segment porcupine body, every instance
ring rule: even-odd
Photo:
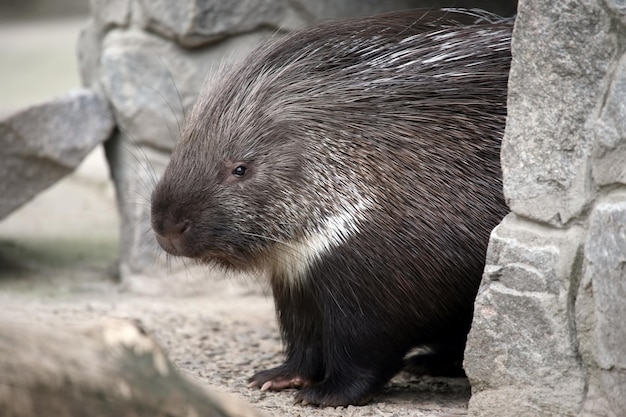
[[[321,24],[286,36],[254,51],[241,64],[210,83],[197,102],[165,173],[152,196],[152,223],[159,242],[167,252],[239,271],[258,271],[268,276],[285,345],[285,364],[256,374],[251,379],[253,385],[267,389],[301,388],[295,398],[306,403],[330,406],[365,403],[402,367],[406,353],[416,346],[452,353],[450,360],[459,363],[472,317],[473,303],[481,279],[489,233],[507,212],[501,189],[500,146],[505,121],[512,21],[476,11],[444,10],[402,12]]]

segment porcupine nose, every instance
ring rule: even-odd
[[[169,216],[165,216],[159,221],[154,222],[153,227],[156,233],[158,243],[168,252],[175,255],[183,255],[184,246],[184,242],[186,235],[190,229],[191,225],[191,221],[187,219],[180,220]]]

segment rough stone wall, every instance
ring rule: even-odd
[[[479,5],[500,13],[513,13],[516,0],[499,1],[489,0],[388,0],[383,2],[375,0],[310,1],[300,0],[248,0],[234,1],[212,0],[91,0],[92,18],[82,33],[78,48],[83,82],[107,98],[113,109],[118,129],[116,136],[106,144],[106,148],[116,187],[122,227],[121,234],[120,272],[123,280],[143,275],[152,276],[162,268],[167,259],[158,248],[150,230],[149,217],[149,196],[157,178],[163,170],[184,121],[184,113],[189,111],[205,79],[225,62],[236,59],[267,38],[325,19],[365,15],[417,7],[466,6]]]
[[[623,416],[626,411],[626,29],[626,8],[621,0],[520,0],[512,47],[513,59],[509,86],[508,117],[502,152],[505,197],[513,212],[492,232],[485,273],[476,302],[475,315],[466,350],[465,367],[473,389],[469,410],[470,416],[595,416]]]

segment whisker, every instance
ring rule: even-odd
[[[186,118],[185,109],[180,91],[177,86],[177,85],[169,68],[166,64],[161,55],[155,52],[157,56],[162,63],[175,90],[178,98],[180,109],[183,115],[183,120],[187,119]],[[181,125],[179,120],[177,119],[179,135],[181,131]],[[174,115],[177,114],[173,111]]]
[[[175,118],[178,129],[178,135],[174,135],[172,131],[171,127],[167,121],[165,113],[161,109],[160,113],[165,124],[167,128],[171,138],[174,138],[178,137],[182,131],[180,122],[176,116],[175,110],[169,102],[162,93],[155,88],[149,85],[143,84],[142,86],[147,88],[151,90],[159,96],[167,105]],[[176,143],[175,138],[172,142]]]
[[[138,165],[147,168],[146,171],[152,184],[145,183],[145,177],[139,175],[139,172],[135,170],[133,166],[129,164],[127,165],[137,177],[141,178],[145,186],[147,191],[151,192],[153,187],[158,183],[158,176],[149,158],[144,149],[144,146],[135,139],[130,132],[125,129],[120,129],[127,137],[129,142],[135,146],[132,149],[122,142],[122,149],[130,155]],[[134,150],[138,151],[139,155],[135,154]]]
[[[292,249],[296,250],[297,248],[296,246],[292,244],[282,240],[268,236],[252,233],[251,232],[239,231],[241,234],[249,236],[256,237],[275,242],[289,247]]]

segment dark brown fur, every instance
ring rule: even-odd
[[[480,281],[489,232],[507,212],[501,191],[500,142],[505,120],[512,23],[480,12],[447,11],[432,12],[414,11],[328,23],[287,36],[255,51],[239,66],[212,83],[198,101],[163,177],[152,195],[152,223],[159,242],[167,252],[236,270],[256,270],[268,274],[286,349],[285,364],[253,375],[252,384],[266,389],[301,388],[296,399],[319,405],[365,404],[402,366],[405,354],[418,345],[447,353],[458,367],[472,316],[473,301]]]

